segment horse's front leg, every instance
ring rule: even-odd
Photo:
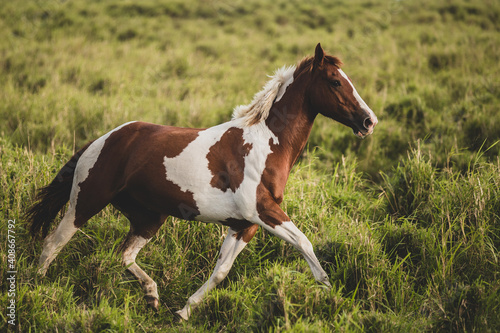
[[[315,254],[311,243],[306,236],[302,233],[282,210],[272,199],[270,199],[258,205],[259,209],[258,219],[262,220],[260,223],[266,230],[284,240],[292,245],[302,254],[309,265],[316,280],[324,284],[329,287],[331,287],[327,273],[322,268]]]
[[[229,228],[227,235],[220,250],[219,256],[214,270],[207,282],[192,295],[188,300],[184,308],[176,312],[182,319],[187,320],[191,314],[192,310],[201,302],[205,295],[209,292],[226,277],[236,258],[246,245],[253,237],[258,229],[258,225],[252,225],[249,227],[239,231]]]

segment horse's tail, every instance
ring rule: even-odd
[[[45,238],[48,232],[51,223],[69,200],[72,187],[75,170],[78,160],[91,143],[89,143],[75,154],[72,157],[62,168],[50,184],[38,190],[36,198],[36,202],[27,212],[25,216],[27,222],[31,222],[30,231],[32,236],[36,236],[41,228],[43,237]]]

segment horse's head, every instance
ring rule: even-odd
[[[371,134],[378,121],[374,113],[362,99],[357,92],[349,78],[340,68],[341,62],[336,58],[325,54],[320,44],[317,44],[315,53],[311,66],[311,80],[307,94],[309,97],[309,104],[314,111],[352,128],[355,135],[361,138]]]

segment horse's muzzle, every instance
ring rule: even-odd
[[[361,138],[364,138],[369,135],[373,133],[374,127],[377,125],[378,121],[377,117],[374,115],[370,115],[370,116],[365,118],[362,124],[362,126],[356,126],[356,128],[353,128],[353,133],[357,136]]]

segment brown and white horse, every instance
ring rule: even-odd
[[[31,231],[34,235],[42,229],[45,237],[51,222],[69,200],[69,206],[60,224],[45,240],[39,263],[39,272],[43,275],[62,248],[85,222],[111,203],[128,218],[131,224],[130,230],[122,245],[122,259],[127,268],[142,284],[148,304],[157,309],[159,297],[156,284],[135,262],[138,252],[152,238],[168,216],[223,224],[229,227],[215,269],[206,283],[189,298],[184,308],[176,313],[187,320],[192,310],[208,292],[224,279],[238,254],[252,238],[260,226],[289,243],[302,253],[317,281],[330,286],[328,275],[320,266],[310,242],[280,207],[290,170],[305,146],[317,114],[321,114],[352,128],[355,135],[362,138],[372,133],[378,118],[361,98],[348,77],[340,68],[341,63],[338,58],[326,55],[318,43],[314,57],[305,58],[298,65],[280,68],[249,105],[236,107],[231,121],[206,129],[181,128],[138,122],[126,123],[88,144],[70,159],[50,184],[40,190],[37,203],[26,213],[32,222]]]

